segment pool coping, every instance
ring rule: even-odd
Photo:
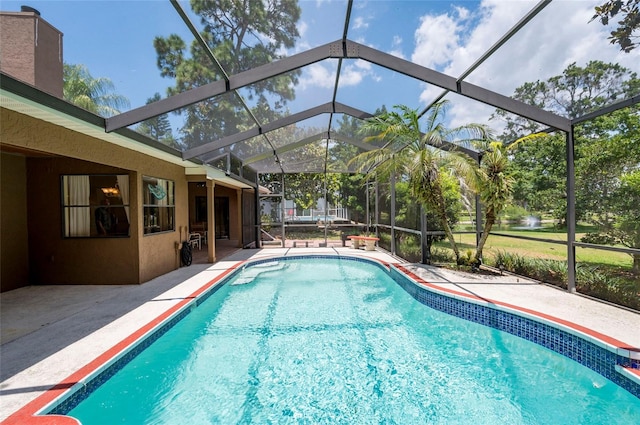
[[[424,279],[401,265],[391,265],[400,270],[406,275],[412,278],[416,283],[433,291],[443,293],[454,298],[465,300],[499,309],[518,311],[521,315],[552,326],[559,326],[571,333],[582,338],[587,339],[602,347],[622,356],[628,357],[634,360],[640,360],[640,347],[634,347],[624,342],[570,321],[566,320],[547,314],[513,304],[485,298],[462,292],[440,287],[432,284],[428,282]]]
[[[71,394],[70,389],[83,384],[115,361],[160,326],[178,315],[206,291],[217,285],[242,266],[269,261],[283,256],[275,253],[273,255],[257,258],[251,258],[237,262],[209,281],[178,303],[172,306],[133,333],[69,376],[25,405],[6,419],[2,424],[43,424],[47,423],[70,424],[78,424],[74,418],[55,415],[35,416],[60,400],[64,394]],[[403,270],[403,274],[434,291],[444,292],[450,297],[491,304],[493,308],[498,306],[532,316],[538,321],[544,321],[554,326],[563,326],[576,332],[581,338],[585,336],[610,350],[614,348],[622,353],[640,353],[640,349],[632,347],[620,341],[571,322],[515,305],[498,301],[494,302],[485,298],[471,296],[462,292],[432,285],[402,266],[364,255],[338,254],[340,256],[377,263],[388,269],[395,267]],[[640,383],[640,370],[617,367],[620,373]],[[309,253],[298,253],[302,256],[336,257],[324,252],[320,254]],[[291,258],[292,254],[284,258]]]
[[[78,388],[84,386],[85,382],[89,381],[116,362],[137,345],[160,327],[169,322],[192,304],[201,294],[222,282],[244,262],[240,262],[230,267],[177,303],[173,305],[159,315],[82,367],[62,381],[22,407],[4,420],[1,425],[47,425],[82,425],[76,419],[65,415],[43,414],[41,412],[51,409],[52,405],[60,403],[74,394]]]

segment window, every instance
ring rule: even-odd
[[[63,226],[64,237],[129,237],[130,220],[129,209],[129,175],[63,175],[61,181],[62,188]]]
[[[143,176],[143,186],[142,190],[143,196],[143,208],[144,234],[148,234],[171,231],[175,230],[175,209],[174,192],[175,183],[172,181],[153,177]]]

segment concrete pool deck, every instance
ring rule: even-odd
[[[182,302],[197,290],[243,261],[276,256],[311,254],[362,256],[390,263],[402,262],[382,251],[364,251],[347,248],[268,248],[259,250],[240,250],[214,264],[196,264],[176,270],[142,285],[112,286],[32,286],[4,293],[0,296],[1,308],[2,343],[0,350],[0,421],[64,380],[166,311]],[[403,266],[433,285],[489,300],[515,305],[572,322],[591,330],[621,341],[633,347],[640,348],[640,314],[602,303],[515,276],[490,276],[465,273],[404,262]]]

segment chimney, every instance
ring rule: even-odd
[[[22,5],[21,8],[21,12],[29,12],[33,13],[38,16],[40,16],[40,12],[34,8],[24,5]]]
[[[62,33],[40,17],[40,11],[28,6],[22,6],[20,12],[0,12],[0,71],[59,98],[63,98],[63,56]]]

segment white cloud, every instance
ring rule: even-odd
[[[308,25],[306,22],[301,20],[297,26],[298,34],[299,32],[300,37],[304,37],[307,32],[309,26]]]
[[[447,112],[447,117],[451,126],[454,127],[465,125],[471,123],[483,124],[489,126],[497,134],[501,133],[504,128],[504,123],[499,120],[490,120],[491,115],[495,112],[495,108],[477,101],[459,96],[452,100],[451,107]]]
[[[507,96],[511,95],[517,87],[527,82],[546,79],[559,74],[571,63],[575,62],[581,67],[591,60],[619,63],[633,71],[640,71],[640,62],[636,53],[625,54],[607,40],[609,30],[597,22],[588,23],[599,0],[554,1],[468,77],[466,81]],[[457,78],[536,4],[532,1],[483,0],[479,9],[468,15],[463,9],[451,14],[431,15],[422,17],[421,24],[415,33],[415,48],[411,60],[425,66],[436,69]],[[452,126],[470,122],[484,123],[495,108],[484,106],[474,101],[461,101],[457,95],[448,114]],[[443,90],[426,85],[419,99],[425,105],[431,102]],[[492,127],[500,126],[498,122],[491,121]]]
[[[411,58],[413,62],[430,68],[434,68],[447,63],[451,60],[451,54],[458,46],[459,33],[462,28],[455,19],[448,15],[440,15],[436,16],[428,15],[422,17],[420,26],[415,33],[416,48]]]
[[[406,59],[406,58],[401,48],[402,42],[403,41],[401,37],[397,35],[394,35],[392,41],[392,47],[390,51],[388,51],[388,53],[397,57],[404,59]]]
[[[303,73],[299,79],[299,84],[296,89],[303,91],[311,87],[332,88],[335,84],[335,67],[332,62],[317,62],[305,68]]]
[[[362,82],[365,74],[351,65],[347,66],[343,66],[340,78],[339,85],[341,87],[352,86],[357,85]]]
[[[359,59],[352,62],[343,62],[342,70],[339,85],[341,87],[354,86],[359,84],[367,77],[377,82],[381,79],[373,70],[371,63]]]
[[[337,65],[337,61],[325,61],[316,63],[304,68],[302,76],[299,79],[299,83],[296,89],[301,91],[313,88],[321,88],[326,89],[334,87],[335,83]],[[366,77],[376,82],[380,81],[381,77],[375,73],[372,66],[369,62],[360,59],[353,61],[343,61],[339,83],[340,87],[356,86],[362,82]]]
[[[365,37],[363,36],[359,36],[352,40],[360,44],[366,45],[373,48],[377,48],[374,45],[367,41]]]
[[[399,49],[393,49],[387,52],[389,54],[397,57],[406,60],[406,58],[403,52]]]
[[[355,30],[368,28],[369,24],[365,21],[363,17],[356,17],[353,22],[353,27],[351,27]]]
[[[470,13],[469,10],[463,7],[458,6],[454,6],[454,8],[456,11],[460,20],[464,20],[468,18]]]
[[[443,93],[443,89],[439,87],[431,85],[424,84],[425,87],[423,91],[421,92],[419,97],[421,102],[425,105],[429,104],[433,101]]]
[[[372,68],[372,64],[369,62],[361,59],[357,59],[354,63],[354,66],[362,70],[367,71],[371,71]]]

